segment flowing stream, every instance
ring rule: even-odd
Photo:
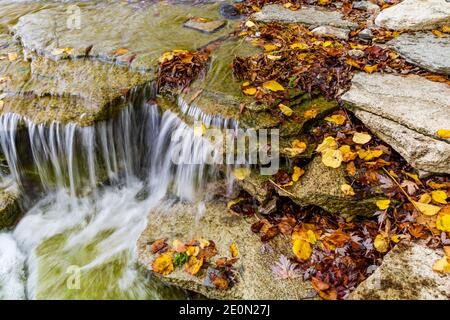
[[[146,99],[136,99],[114,119],[98,123],[90,127],[79,127],[73,124],[63,125],[55,122],[48,125],[34,123],[15,114],[7,113],[0,116],[0,146],[9,168],[8,173],[2,173],[2,181],[12,181],[28,195],[21,201],[26,205],[33,204],[12,232],[0,232],[0,298],[7,299],[21,298],[38,299],[140,299],[183,298],[187,295],[179,290],[165,287],[154,280],[144,279],[144,275],[136,269],[135,243],[146,224],[147,215],[152,208],[168,201],[201,201],[204,197],[206,183],[219,176],[216,168],[199,164],[210,152],[211,145],[203,137],[199,136],[171,111],[161,112],[158,106],[145,103]],[[171,160],[176,155],[181,162],[178,166]],[[40,195],[38,199],[31,197],[37,189]],[[34,176],[26,173],[33,172]]]

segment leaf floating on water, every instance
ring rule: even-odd
[[[285,90],[283,86],[276,81],[275,80],[271,80],[263,83],[263,87],[271,91],[277,92],[278,91],[283,91]]]
[[[450,129],[440,129],[437,131],[437,135],[441,138],[446,139],[450,139]]]
[[[358,144],[360,144],[362,145],[367,143],[371,141],[372,137],[368,134],[367,133],[355,132],[353,136],[352,141]]]
[[[441,209],[441,207],[429,204],[421,203],[416,201],[412,201],[412,202],[417,209],[419,211],[423,214],[429,216],[433,216],[437,214]]]

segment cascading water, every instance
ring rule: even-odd
[[[0,241],[0,298],[90,298],[103,299],[126,298],[157,298],[180,297],[184,294],[173,289],[167,290],[158,283],[144,280],[142,275],[136,270],[134,249],[137,238],[146,225],[146,216],[150,209],[161,203],[169,193],[182,200],[195,201],[204,198],[206,183],[218,175],[217,169],[204,164],[204,159],[211,154],[211,145],[207,139],[197,135],[173,113],[167,111],[162,113],[157,106],[135,101],[112,120],[97,123],[90,127],[80,127],[74,124],[37,124],[16,114],[8,113],[0,115],[0,146],[9,169],[9,175],[3,174],[2,179],[12,179],[25,191],[31,180],[42,189],[42,198],[31,207],[12,232],[0,234],[6,241]],[[26,172],[37,172],[37,177],[29,177]],[[179,163],[172,161],[176,155]]]

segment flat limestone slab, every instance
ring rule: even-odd
[[[12,30],[20,39],[25,49],[56,60],[61,58],[61,55],[54,55],[55,49],[68,48],[73,48],[72,56],[85,56],[126,65],[138,69],[154,71],[157,65],[158,59],[164,52],[176,49],[182,49],[193,50],[203,46],[232,30],[234,24],[230,23],[214,34],[202,33],[182,26],[190,17],[198,16],[213,20],[219,20],[219,3],[191,6],[182,4],[172,5],[165,3],[158,3],[141,8],[137,8],[122,2],[88,2],[78,4],[80,11],[80,27],[72,29],[67,26],[68,15],[67,10],[68,6],[73,4],[59,4],[58,6],[22,16]],[[121,48],[128,50],[125,54],[119,54],[115,51]]]
[[[427,33],[403,34],[387,43],[388,46],[399,53],[404,58],[409,62],[413,64],[434,72],[450,75],[450,37],[446,36],[441,38],[436,36],[430,32]]]
[[[297,23],[315,27],[322,26],[331,26],[339,28],[345,28],[352,29],[357,27],[356,23],[344,19],[342,14],[337,11],[332,11],[310,6],[302,6],[301,9],[294,11],[277,4],[273,4],[269,5],[265,5],[261,11],[254,14],[253,17],[256,21],[266,22],[270,22],[274,21],[284,23]]]
[[[368,278],[357,287],[349,296],[349,300],[446,300],[450,299],[450,274],[442,274],[432,271],[433,264],[444,256],[443,250],[436,250],[417,243],[400,243],[386,255],[380,267]]]
[[[199,19],[195,18],[190,18],[184,25],[184,27],[193,29],[199,31],[209,33],[213,33],[217,31],[226,25],[226,21],[225,20],[205,21],[199,21]]]
[[[389,29],[396,30],[428,30],[437,28],[450,22],[450,3],[445,0],[405,0],[398,4],[384,10],[379,14],[375,20],[376,25]]]
[[[288,256],[290,253],[289,242],[279,236],[268,242],[273,252],[262,253],[262,243],[259,237],[251,232],[250,223],[255,222],[253,218],[247,221],[242,217],[231,214],[224,204],[208,203],[203,213],[199,213],[197,205],[176,204],[166,208],[162,207],[151,212],[148,217],[148,224],[137,243],[139,264],[150,270],[154,257],[149,250],[151,245],[156,239],[167,238],[170,244],[175,238],[185,242],[201,238],[215,241],[218,252],[213,261],[220,257],[230,257],[229,248],[233,242],[237,245],[239,259],[235,266],[238,281],[235,286],[227,290],[221,290],[203,285],[206,271],[201,271],[199,275],[193,276],[178,268],[166,277],[161,277],[162,280],[188,290],[194,291],[202,294],[209,298],[220,299],[300,299],[312,296],[310,284],[299,279],[287,280],[279,280],[274,278],[271,268],[281,254]]]
[[[433,82],[421,77],[413,75],[405,77],[386,74],[371,74],[359,73],[354,76],[351,89],[343,95],[342,99],[348,106],[371,130],[403,156],[409,163],[418,169],[440,173],[450,173],[450,141],[438,138],[436,134],[439,129],[450,129],[450,88],[446,84]]]

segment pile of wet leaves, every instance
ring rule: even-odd
[[[177,90],[181,90],[187,87],[196,79],[204,74],[210,58],[208,50],[192,51],[176,49],[165,53],[160,57],[159,62],[157,75],[159,92],[176,92]]]
[[[210,260],[217,255],[216,245],[213,240],[195,239],[187,242],[183,242],[177,239],[173,240],[171,246],[166,239],[158,239],[151,244],[151,252],[155,257],[151,265],[152,271],[166,277],[173,272],[176,268],[182,268],[184,271],[193,276],[204,276],[204,285],[223,290],[231,288],[236,282],[234,265],[237,261],[238,251],[236,244],[231,244],[230,249],[230,253],[231,257],[223,257],[216,259],[214,263]]]
[[[290,188],[301,181],[303,172],[304,160],[294,160],[290,169],[280,169],[269,181],[266,186],[268,192],[272,192],[276,205],[275,211],[268,215],[259,214],[260,204],[249,195],[242,195],[231,203],[230,208],[233,212],[243,215],[255,215],[259,219],[251,227],[252,232],[259,234],[262,242],[267,242],[277,236],[289,237],[292,247],[292,257],[280,257],[273,267],[275,277],[284,279],[289,278],[301,278],[310,280],[320,297],[327,299],[343,299],[375,270],[381,262],[383,257],[393,246],[401,241],[422,241],[432,248],[442,247],[449,251],[450,219],[450,178],[446,176],[432,176],[421,179],[399,154],[372,134],[355,118],[342,109],[327,117],[311,130],[303,148],[311,141],[316,142],[315,155],[320,157],[324,165],[334,169],[345,168],[347,182],[341,186],[342,196],[354,199],[360,199],[382,194],[386,197],[376,201],[377,208],[372,217],[343,217],[338,214],[330,214],[317,207],[299,207],[288,197],[275,197],[274,188],[281,188],[289,193]],[[450,272],[450,261],[445,256],[442,260],[429,262],[435,272]]]

